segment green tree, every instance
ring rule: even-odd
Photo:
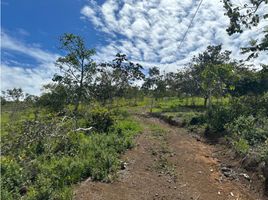
[[[60,49],[63,50],[66,55],[57,59],[56,64],[60,69],[63,73],[63,75],[56,74],[53,79],[53,80],[63,84],[67,85],[71,88],[74,93],[74,113],[78,111],[79,104],[83,97],[86,97],[87,92],[86,91],[87,86],[92,83],[93,74],[95,74],[95,70],[96,66],[91,57],[95,54],[95,50],[87,48],[83,39],[79,36],[72,34],[67,34],[67,33],[60,37],[60,45],[61,43]]]
[[[31,104],[35,103],[38,99],[38,96],[32,95],[28,93],[27,94],[26,92],[24,101]]]
[[[144,75],[142,72],[143,68],[139,63],[135,64],[132,62],[128,61],[128,60],[125,54],[120,54],[118,53],[110,66],[113,70],[113,81],[115,85],[116,90],[116,96],[120,97],[124,95],[124,93],[129,86],[133,85],[135,81],[144,79]]]
[[[187,79],[185,83],[186,85],[188,81],[191,85],[186,86],[189,87],[191,86],[194,95],[201,96],[205,99],[204,103],[206,107],[207,106],[207,102],[209,97],[210,97],[209,92],[205,89],[203,81],[204,79],[204,73],[209,73],[203,71],[208,71],[208,69],[206,69],[212,66],[220,66],[222,65],[231,63],[231,59],[230,57],[231,51],[226,50],[222,52],[222,45],[218,45],[214,46],[208,46],[206,50],[193,58],[192,61],[189,66],[190,70],[188,73],[188,80]],[[212,74],[208,75],[211,76]]]
[[[209,101],[209,106],[211,106],[212,104],[211,96],[218,96],[222,97],[226,91],[234,89],[234,85],[230,84],[233,82],[231,81],[234,77],[234,69],[232,65],[228,64],[223,64],[217,65],[209,64],[202,73],[201,75],[202,81],[202,85],[201,83],[202,88],[205,93],[205,96],[207,96]]]
[[[62,84],[46,84],[48,85],[44,85],[43,87],[46,92],[45,92],[38,98],[37,102],[36,102],[38,106],[42,106],[47,108],[52,111],[57,112],[62,111],[64,108],[64,104],[65,106],[68,102],[68,98],[70,98],[69,94],[67,93],[66,86],[65,86]]]
[[[106,64],[99,66],[99,73],[96,74],[96,77],[92,86],[91,93],[92,91],[92,96],[98,101],[102,103],[104,105],[106,104],[108,100],[110,100],[110,104],[112,103],[112,99],[114,96],[115,92],[115,88],[113,84],[113,71],[108,69],[106,69]]]
[[[242,33],[245,29],[250,29],[255,26],[256,28],[260,22],[268,19],[268,9],[264,10],[265,6],[267,6],[268,2],[267,0],[253,0],[247,1],[243,4],[239,5],[235,4],[230,0],[224,0],[224,7],[226,10],[225,14],[229,17],[230,21],[229,27],[227,29],[228,34],[231,35],[235,33]],[[250,53],[247,59],[253,58],[258,56],[259,52],[266,51],[268,50],[268,26],[263,27],[263,36],[260,40],[254,39],[251,40],[248,47],[242,47],[242,53]],[[261,10],[262,8],[262,12],[258,12]]]
[[[145,92],[151,96],[151,99],[150,112],[152,112],[152,108],[154,103],[154,99],[158,100],[157,99],[165,96],[167,87],[166,80],[165,80],[163,75],[161,75],[160,70],[158,67],[152,67],[154,68],[149,68],[148,77],[145,78],[142,88]]]
[[[7,89],[6,93],[8,98],[11,98],[13,101],[18,102],[19,102],[20,99],[24,97],[23,90],[20,88],[15,88],[11,89]]]

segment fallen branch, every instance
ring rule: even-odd
[[[73,131],[77,131],[75,132],[79,131],[83,131],[88,133],[89,135],[91,132],[94,128],[95,127],[90,127],[88,128],[78,128]]]

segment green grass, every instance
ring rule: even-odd
[[[25,111],[17,113],[18,120],[11,123],[8,113],[3,116],[2,127],[6,132],[2,138],[1,175],[1,199],[10,200],[22,199],[31,200],[31,199],[38,200],[54,199],[65,200],[72,199],[72,185],[90,177],[94,180],[108,182],[114,179],[119,168],[120,159],[120,155],[128,149],[133,147],[133,137],[142,130],[138,123],[125,111],[117,111],[116,117],[116,121],[110,131],[106,133],[94,132],[89,135],[79,132],[72,131],[69,119],[62,124],[61,117],[56,117],[51,113],[41,113],[42,117],[40,122],[33,122],[33,114],[32,110]],[[30,122],[27,129],[24,121]],[[27,193],[22,195],[23,189],[27,189]],[[53,128],[60,127],[57,131]],[[31,143],[30,137],[34,139]]]

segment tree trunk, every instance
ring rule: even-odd
[[[208,99],[207,97],[204,97],[204,107],[207,107]]]
[[[211,108],[212,104],[212,93],[211,95],[212,91],[209,91],[208,103],[208,107]]]

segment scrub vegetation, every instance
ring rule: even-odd
[[[18,199],[36,200],[57,199],[67,200],[73,197],[72,187],[77,183],[90,178],[94,181],[110,182],[116,179],[121,164],[120,155],[134,146],[134,137],[144,129],[135,119],[135,114],[150,113],[193,131],[215,142],[224,137],[227,145],[240,156],[244,157],[252,155],[267,168],[268,162],[268,67],[267,62],[260,66],[248,65],[246,61],[238,61],[231,57],[231,51],[223,49],[221,44],[208,46],[206,50],[193,57],[191,62],[176,72],[164,73],[157,67],[146,69],[142,66],[129,60],[125,54],[117,53],[114,59],[109,62],[98,63],[94,61],[92,57],[95,53],[95,49],[88,49],[82,37],[72,34],[65,33],[60,39],[60,47],[64,55],[55,62],[59,72],[52,77],[51,83],[43,86],[43,93],[39,96],[24,93],[21,87],[2,91],[1,100],[1,199],[11,200]],[[241,10],[233,5],[228,0],[224,0],[224,5],[230,20],[229,35],[241,32],[244,24],[248,28],[257,25],[261,18],[252,11],[248,16],[239,14]],[[261,52],[267,52],[267,30],[264,30],[262,41],[252,41],[250,47],[242,48],[243,53],[249,53],[248,59],[253,59]],[[172,166],[167,165],[163,157],[157,168],[172,171]],[[251,1],[256,10],[268,1]],[[155,136],[160,137],[162,132],[155,131]],[[268,186],[268,176],[264,174]]]

